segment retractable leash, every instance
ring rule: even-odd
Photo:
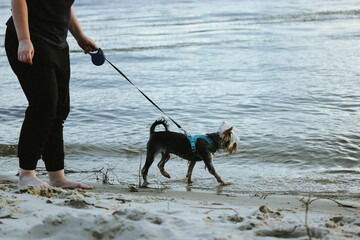
[[[123,73],[113,64],[106,58],[101,48],[99,48],[97,52],[89,52],[90,56],[91,56],[92,62],[94,65],[99,66],[103,65],[106,60],[119,74],[120,74],[132,85],[151,103],[159,110],[165,115],[181,130],[187,135],[189,134],[182,128],[180,124],[179,124],[174,120],[167,114],[153,101],[142,91],[128,78],[127,78],[125,74]]]

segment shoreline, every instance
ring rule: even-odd
[[[305,206],[309,195],[301,194],[292,195],[286,194],[228,194],[193,191],[177,191],[169,189],[142,189],[119,185],[105,185],[98,183],[92,184],[95,190],[69,190],[56,188],[50,189],[18,188],[15,174],[3,171],[0,175],[0,239],[73,239],[74,235],[78,239],[284,239],[307,239],[309,232],[314,239],[360,239],[360,202],[359,197],[338,197],[334,196],[330,199],[314,195],[307,211]],[[305,223],[306,217],[308,222],[307,227]]]

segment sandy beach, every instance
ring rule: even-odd
[[[12,14],[11,1],[3,0],[0,4],[0,73],[0,240],[46,239],[61,240],[123,239],[176,240],[233,240],[314,239],[337,240],[360,239],[360,41],[359,25],[360,15],[359,0],[305,0],[197,1],[193,0],[165,1],[75,0],[74,7],[84,33],[95,41],[109,61],[100,66],[94,66],[88,53],[84,54],[72,34],[68,34],[71,68],[70,92],[71,110],[64,124],[65,168],[69,179],[94,186],[93,190],[74,190],[54,188],[40,190],[29,187],[18,187],[16,173],[19,169],[18,143],[28,101],[9,63],[5,47],[6,23]],[[159,157],[149,170],[150,188],[138,188],[140,165],[145,164],[151,123],[163,117],[169,121],[169,131],[185,131],[191,135],[215,133],[224,120],[240,139],[237,152],[229,155],[225,152],[217,151],[214,156],[215,168],[222,178],[233,185],[220,187],[215,179],[204,167],[204,162],[197,163],[194,169],[192,188],[186,185],[187,161],[174,157],[165,165],[172,178],[165,178],[158,170]],[[111,62],[164,111],[160,111],[116,70],[108,63]],[[37,166],[37,176],[48,182],[44,163],[41,159]],[[182,130],[178,129],[167,116],[181,124]],[[35,46],[34,57],[39,52]],[[163,131],[160,125],[155,131]]]
[[[308,213],[306,218],[306,204],[309,196],[298,194],[277,194],[246,193],[238,195],[189,191],[174,191],[166,189],[142,189],[134,187],[115,185],[94,184],[94,190],[66,190],[57,188],[40,190],[29,187],[20,189],[17,185],[16,172],[7,172],[0,175],[0,239],[183,239],[308,239],[308,233],[314,239],[360,239],[360,200],[355,196],[340,199],[335,196],[311,196]]]

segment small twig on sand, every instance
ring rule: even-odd
[[[239,215],[239,211],[238,213],[235,209],[231,208],[219,208],[205,207],[194,207],[194,208],[209,209],[211,209],[205,213],[207,214],[212,211],[217,210],[231,210],[235,212],[235,213]]]
[[[157,184],[157,189],[163,190],[168,188],[169,187],[165,185],[161,180],[157,178],[156,182]],[[160,187],[161,184],[162,187]]]
[[[311,198],[311,193],[309,193],[307,201],[303,200],[305,199],[303,197],[300,201],[305,205],[305,226],[308,237],[309,240],[311,240],[312,239],[310,229],[308,225],[308,217],[309,205],[310,205],[312,201],[309,199],[311,199],[310,196]]]
[[[107,163],[107,167],[104,171],[104,167],[99,170],[95,171],[94,171],[96,179],[96,180],[100,180],[101,177],[101,179],[103,184],[113,184],[115,177],[119,182],[119,180],[117,176],[114,171],[114,169],[117,167],[110,167],[109,163],[108,165]],[[112,179],[111,177],[112,175]]]
[[[256,193],[250,197],[257,197],[261,199],[261,200],[265,200],[270,194],[271,193]]]
[[[141,153],[140,158],[139,173],[139,186],[140,188],[142,184],[141,179],[141,174],[142,160],[142,155]]]
[[[99,169],[87,170],[82,171],[72,170],[65,170],[66,175],[67,174],[82,173],[91,173],[91,175],[89,175],[81,179],[80,181],[83,181],[90,178],[93,178],[95,174],[95,178],[98,182],[101,178],[102,183],[105,184],[113,184],[113,180],[110,180],[110,175],[112,175],[112,179],[116,178],[119,182],[118,176],[115,174],[114,169],[117,167],[110,167],[109,163],[108,165],[107,163],[107,168],[103,167]]]
[[[139,190],[134,186],[136,185],[128,185],[128,190],[131,192],[139,192]]]
[[[13,217],[13,216],[9,214],[9,215],[0,216],[0,219],[8,219],[6,218],[15,219],[19,219],[17,217]]]
[[[309,240],[311,240],[311,234],[310,229],[308,225],[308,216],[309,208],[310,204],[314,202],[314,201],[321,200],[327,200],[335,202],[339,207],[350,208],[356,209],[360,208],[355,206],[343,204],[335,200],[327,198],[319,198],[311,199],[311,193],[309,193],[308,198],[305,202],[304,198],[300,199],[300,203],[301,202],[304,204],[305,208],[305,225],[308,237]]]

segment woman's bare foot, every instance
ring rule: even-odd
[[[65,178],[64,170],[61,170],[57,171],[50,171],[48,172],[50,180],[50,185],[55,187],[66,188],[74,188],[89,189],[93,189],[93,187],[77,182],[67,180],[66,176]]]
[[[36,177],[35,170],[28,170],[20,169],[18,185],[21,187],[28,186],[33,186],[37,188],[45,188],[50,187],[47,183],[43,181]]]

